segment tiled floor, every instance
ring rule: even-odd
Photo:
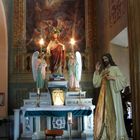
[[[70,137],[65,138],[61,137],[57,137],[56,140],[93,140],[93,137],[91,136],[87,136],[89,137],[81,137],[83,138],[77,137],[79,138],[74,137],[68,138]],[[22,138],[19,140],[31,140],[28,138],[29,139],[25,138]],[[53,140],[52,137],[48,137],[47,140]],[[46,140],[44,139],[38,139],[41,140]]]
[[[62,139],[58,138],[55,140],[94,140],[93,137],[88,137],[90,138],[74,138],[70,139],[68,138],[64,138]],[[30,139],[19,139],[22,140],[32,140]],[[129,138],[129,140],[133,140],[133,138]],[[46,139],[49,140],[53,140],[51,139]],[[42,140],[44,140],[43,138]]]
[[[77,138],[67,139],[69,138],[62,139],[59,138],[55,140],[88,140],[86,138]],[[13,140],[13,139],[6,137],[8,138],[4,137],[5,138],[0,137],[0,140]],[[22,138],[18,140],[31,140],[31,138],[27,138],[29,139],[25,138],[27,139]],[[52,140],[52,138],[48,139],[46,140]],[[90,139],[89,140],[94,140],[92,139],[94,138]],[[41,139],[39,140],[43,140],[45,139]]]
[[[63,138],[59,139],[61,138],[56,138],[56,140],[93,140],[93,138],[88,139],[84,138],[70,138],[72,139],[67,138]],[[22,140],[32,140],[30,139],[19,139]],[[48,140],[52,140],[52,138],[48,138],[50,139],[46,139]],[[39,140],[43,140],[45,139],[41,139]]]

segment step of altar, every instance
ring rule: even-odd
[[[51,96],[49,92],[44,92],[40,93],[40,97],[38,95],[36,92],[30,92],[29,95],[29,99],[24,99],[23,103],[24,101],[24,106],[27,107],[36,107],[39,101],[40,107],[51,105],[52,105],[52,103]],[[40,99],[38,100],[39,97]]]
[[[82,98],[86,98],[86,91],[68,91],[66,94],[66,98],[76,99],[79,98],[77,99]]]
[[[77,99],[79,98],[75,99],[66,98],[65,101],[65,105],[85,105],[89,106],[93,105],[92,100],[94,99],[90,98],[81,98]]]
[[[65,93],[65,105],[78,105],[76,104],[85,105],[92,105],[92,98],[86,98],[86,91],[79,91],[81,92],[75,91],[69,91]],[[29,107],[35,107],[37,105],[38,101],[38,96],[36,92],[30,92],[29,95],[29,99],[24,99],[24,106]],[[50,93],[48,92],[42,92],[40,95],[40,100],[39,102],[40,106],[43,106],[41,107],[45,106],[52,105],[52,98]]]

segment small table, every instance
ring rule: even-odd
[[[46,140],[48,136],[52,136],[53,138],[53,140],[57,139],[56,138],[56,136],[62,136],[63,134],[63,130],[49,130],[47,129],[45,130]]]

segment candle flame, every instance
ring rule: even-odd
[[[44,45],[44,39],[42,37],[39,41],[39,43],[41,46]]]
[[[70,41],[71,45],[74,45],[76,41],[75,41],[74,37],[73,39],[72,37]]]

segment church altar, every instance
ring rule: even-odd
[[[92,99],[90,98],[85,98],[85,92],[81,92],[81,94],[78,93],[80,92],[67,92],[65,98],[65,105],[52,105],[50,94],[48,93],[41,94],[40,101],[40,107],[36,107],[36,100],[35,93],[30,93],[30,99],[28,99],[24,100],[24,106],[23,106],[19,109],[15,109],[14,112],[14,140],[16,140],[20,137],[27,138],[36,139],[45,138],[44,130],[47,128],[48,129],[63,129],[64,133],[62,137],[67,138],[65,137],[69,137],[70,127],[70,125],[68,119],[68,114],[70,113],[72,114],[72,118],[71,122],[72,124],[71,136],[74,137],[85,137],[88,135],[93,136],[93,122],[94,110],[95,106],[91,104]],[[23,131],[18,131],[21,130]]]

